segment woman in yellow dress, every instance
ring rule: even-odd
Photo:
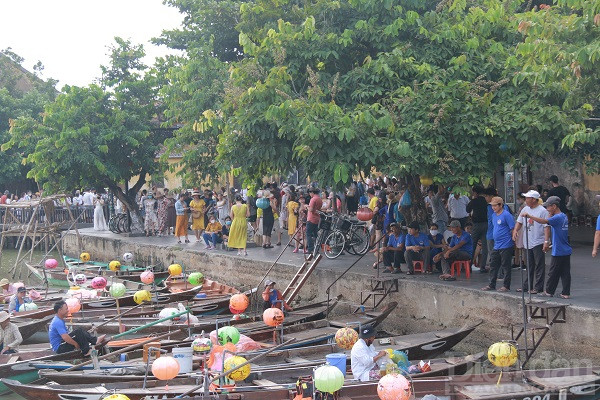
[[[289,194],[289,199],[286,206],[287,210],[288,218],[288,234],[291,238],[295,233],[297,228],[297,224],[298,210],[299,205],[296,201],[296,196],[293,192]]]
[[[247,204],[242,204],[242,197],[238,194],[235,198],[236,203],[232,206],[230,214],[232,222],[228,238],[228,247],[238,249],[237,255],[247,255],[246,249],[248,229],[246,219],[250,216]]]
[[[196,242],[200,242],[205,225],[204,217],[205,207],[205,202],[200,196],[200,192],[194,191],[192,194],[193,199],[190,203],[190,209],[192,216],[192,230],[194,231],[196,238]]]

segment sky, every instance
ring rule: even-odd
[[[147,55],[144,61],[150,66],[155,57],[164,55],[170,52],[165,46],[154,46],[149,42],[151,38],[159,36],[162,30],[175,28],[180,25],[183,17],[176,9],[162,4],[162,0],[0,0],[0,51],[10,47],[12,51],[24,58],[23,67],[30,71],[39,59],[44,66],[42,79],[52,78],[59,80],[57,88],[62,88],[65,84],[83,86],[90,84],[101,75],[100,65],[108,65],[108,46],[114,44],[114,37],[119,36],[136,44],[143,44]]]

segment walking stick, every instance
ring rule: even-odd
[[[525,294],[524,290],[521,290],[522,296],[521,300],[523,313],[523,329],[524,334],[523,335],[524,339],[525,351],[525,362],[527,361],[529,356],[528,351],[528,342],[527,335],[528,337],[527,326],[528,319],[527,314],[527,310],[525,300]],[[527,232],[528,228],[527,218],[525,218],[525,226],[524,224],[526,235],[526,246],[528,246],[528,236]],[[521,288],[523,288],[524,278],[523,274],[523,270],[519,265],[519,269],[521,272]],[[529,273],[529,267],[528,256],[526,262],[527,270],[528,275]],[[523,369],[525,363],[521,363],[521,369]],[[531,303],[531,292],[530,294],[529,293]],[[530,283],[527,285],[530,286]]]

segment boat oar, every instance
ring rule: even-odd
[[[148,327],[158,324],[162,322],[167,321],[180,316],[186,314],[190,312],[189,308],[186,308],[186,310],[172,315],[158,320],[154,321],[142,326],[135,328],[133,328],[125,332],[113,336],[113,340],[130,334],[135,333]]]
[[[119,326],[119,333],[121,333],[125,332],[126,328],[123,324],[121,319],[121,315],[119,302],[119,298],[116,298],[116,307]]]
[[[149,303],[145,301],[111,318],[107,320],[96,326],[93,326],[90,330],[89,328],[88,332],[92,332],[114,320],[123,316],[140,307],[146,304],[150,304]]]
[[[97,360],[102,360],[114,355],[118,355],[122,353],[130,351],[140,347],[148,343],[167,338],[172,335],[180,332],[184,332],[183,328],[178,330],[170,332],[154,337],[149,338],[139,343],[134,344],[115,351],[99,357],[98,356]],[[86,365],[93,363],[94,360],[90,359],[90,360],[84,362],[73,366],[65,370],[65,372],[74,370]]]
[[[226,371],[215,377],[210,380],[212,381],[216,381],[243,367],[265,356],[270,353],[283,347],[297,340],[296,338],[292,338],[277,346],[273,347],[266,351],[262,353],[231,369]],[[186,396],[204,387],[206,382],[202,382],[204,384],[196,386],[180,395],[176,396],[176,398],[181,398]]]

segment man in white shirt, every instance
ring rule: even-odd
[[[512,235],[515,242],[519,231],[523,225],[527,222],[527,230],[523,235],[523,242],[524,246],[527,250],[528,264],[528,273],[523,283],[523,287],[516,291],[529,291],[533,294],[544,292],[545,267],[545,255],[543,249],[544,243],[549,243],[550,231],[550,226],[536,222],[529,218],[526,222],[524,215],[530,215],[538,218],[545,219],[549,219],[549,213],[539,202],[540,194],[534,190],[530,190],[523,194],[526,204],[516,222]]]
[[[88,189],[83,195],[83,205],[86,206],[93,206],[94,195],[93,191]]]
[[[464,229],[467,221],[468,215],[466,208],[470,201],[468,197],[459,193],[455,191],[455,193],[449,197],[448,202],[448,208],[450,215],[451,220],[458,220],[461,225],[461,229],[465,230]]]
[[[352,348],[351,353],[351,367],[354,378],[362,382],[369,381],[371,378],[371,373],[373,373],[373,378],[379,371],[378,361],[383,357],[387,357],[387,353],[383,350],[378,352],[373,345],[375,338],[375,330],[373,326],[369,325],[361,326],[361,330],[359,334],[359,339]]]

